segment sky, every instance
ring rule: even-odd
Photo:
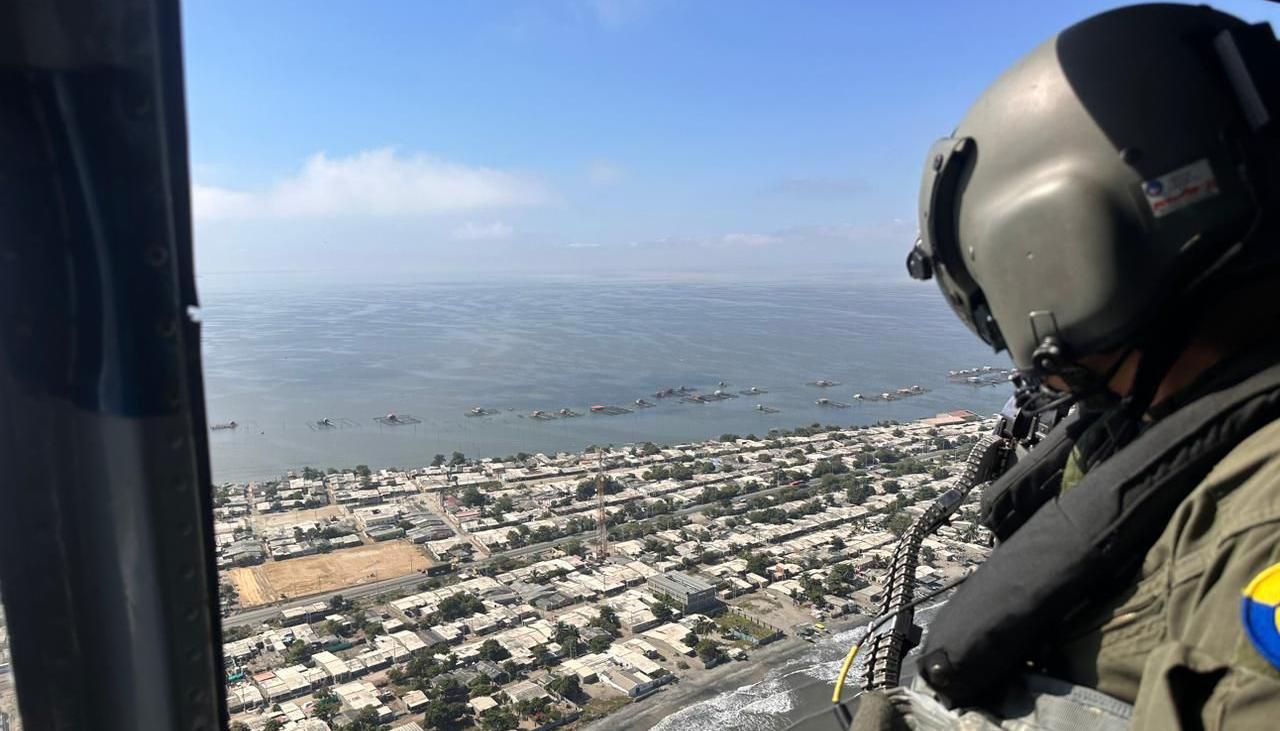
[[[728,273],[775,274],[867,270],[898,274],[914,233],[918,178],[929,143],[948,134],[977,96],[1003,69],[1069,24],[1116,5],[1108,2],[943,2],[584,0],[369,2],[188,0],[183,7],[186,82],[198,275],[312,271],[349,278],[556,275],[624,276],[637,272],[696,277]],[[1260,0],[1215,3],[1215,7],[1280,26],[1280,8]]]

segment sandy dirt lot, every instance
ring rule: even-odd
[[[407,541],[388,541],[380,543],[335,551],[331,553],[266,563],[258,566],[234,568],[228,572],[238,591],[241,605],[246,608],[280,600],[338,590],[349,587],[423,571],[434,564],[422,551]]]
[[[759,591],[730,600],[730,603],[739,607],[755,618],[786,632],[791,632],[797,625],[811,623],[817,620],[804,608],[797,606],[790,599],[768,591]]]
[[[348,514],[347,509],[343,506],[335,505],[313,509],[256,515],[251,517],[252,524],[259,530],[271,528],[292,526],[304,522],[325,520],[332,517],[342,518]]]

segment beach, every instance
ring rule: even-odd
[[[785,728],[793,720],[808,711],[819,711],[829,700],[840,659],[868,621],[866,617],[854,616],[828,622],[829,634],[814,643],[788,637],[751,652],[747,661],[735,661],[707,671],[692,673],[653,696],[630,704],[584,728],[590,731],[640,731],[646,729],[692,731],[729,728],[761,731]]]

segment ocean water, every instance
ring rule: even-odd
[[[858,627],[835,634],[812,645],[809,651],[771,668],[762,680],[724,691],[714,697],[679,710],[653,726],[653,731],[715,731],[721,729],[740,729],[744,731],[781,731],[801,719],[819,715],[819,722],[810,728],[838,730],[830,700],[840,665],[850,646],[865,636],[865,627]],[[851,670],[846,693],[850,697],[856,692],[862,665],[859,661]],[[822,713],[831,712],[832,722],[826,723]]]
[[[866,275],[828,276],[780,281],[601,280],[354,283],[259,275],[201,278],[206,399],[211,423],[237,421],[238,429],[210,431],[214,479],[220,481],[269,478],[306,465],[323,468],[356,465],[411,467],[456,450],[472,457],[582,449],[595,443],[676,442],[817,423],[842,425],[913,419],[963,407],[987,414],[998,409],[1010,393],[1007,387],[978,388],[946,382],[947,369],[1007,363],[960,326],[932,285]],[[701,405],[651,397],[656,390],[683,385],[710,393],[723,380],[734,393],[756,385],[769,393]],[[851,404],[854,392],[872,394],[918,383],[930,393],[887,403],[860,403],[844,409],[815,406],[820,397]],[[617,416],[589,415],[591,404],[629,405],[639,397],[658,405]],[[534,409],[553,412],[568,407],[584,416],[543,422],[527,417]],[[374,420],[391,412],[420,422],[388,428]],[[805,384],[819,378],[841,383],[824,389]],[[489,416],[466,416],[476,406],[497,412]],[[339,428],[316,430],[315,422],[328,418]],[[777,409],[777,413],[759,412],[756,403]]]
[[[804,653],[773,666],[760,681],[734,688],[728,688],[711,698],[676,711],[653,726],[653,731],[719,731],[723,729],[740,729],[744,731],[783,731],[802,721],[804,731],[845,731],[836,719],[830,699],[840,666],[851,645],[861,642],[865,636],[866,626],[858,626],[834,634],[815,643]],[[843,692],[846,699],[856,696],[863,676],[865,656],[859,656],[852,667]],[[916,612],[915,621],[925,631],[943,602],[937,602]],[[903,683],[909,685],[915,673],[915,661],[919,651],[918,647],[905,658],[902,670]]]

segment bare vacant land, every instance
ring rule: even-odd
[[[729,601],[744,610],[754,618],[782,631],[791,631],[795,626],[813,622],[814,618],[806,608],[798,605],[790,599],[769,591],[757,591]]]
[[[341,518],[348,514],[347,509],[339,504],[312,509],[255,515],[251,519],[256,529],[261,530],[280,527],[286,527],[305,522],[317,522],[333,517]]]
[[[435,563],[409,541],[391,541],[336,551],[332,553],[272,562],[253,567],[230,569],[229,574],[238,591],[241,605],[246,608],[276,601],[321,593],[424,571]]]

